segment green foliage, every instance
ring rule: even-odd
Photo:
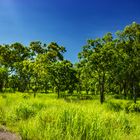
[[[131,102],[127,102],[129,103],[125,104],[125,111],[128,112],[140,112],[140,103],[136,103],[136,104]]]
[[[21,120],[25,120],[29,118],[34,116],[36,112],[35,111],[32,107],[24,103],[20,104],[16,109],[16,113],[17,119]]]
[[[108,109],[109,108],[111,110],[115,111],[119,111],[123,110],[127,113],[133,112],[137,113],[135,112],[140,112],[140,103],[136,103],[136,104],[131,101],[125,101],[125,102],[122,100],[111,100],[109,101],[108,101],[106,105]]]
[[[81,72],[79,77],[83,77],[80,79],[82,82],[82,87],[86,87],[87,83],[88,85],[86,89],[83,88],[84,90],[89,89],[94,85],[89,85],[90,81],[96,85],[95,88],[95,93],[100,93],[100,102],[103,103],[105,99],[105,93],[111,92],[116,93],[122,95],[126,98],[131,94],[132,97],[133,95],[134,103],[135,103],[140,90],[139,86],[140,80],[140,58],[140,41],[139,37],[140,29],[140,24],[138,24],[134,22],[130,25],[125,27],[122,31],[116,33],[118,37],[114,38],[113,37],[111,33],[104,34],[106,35],[101,38],[93,39],[88,40],[86,45],[83,48],[82,52],[79,53],[79,58],[80,60],[78,64],[78,68]],[[85,68],[87,69],[85,74]]]
[[[32,105],[28,104],[27,105],[24,101],[23,103],[20,103],[19,106],[17,106],[15,110],[16,114],[18,120],[26,120],[30,118],[35,116],[37,113],[39,111],[44,108],[45,108],[45,105],[42,103],[33,103]]]
[[[114,111],[119,111],[123,109],[122,104],[124,102],[118,101],[113,100],[112,102],[112,100],[108,102],[107,105],[108,108]]]
[[[140,45],[140,24],[133,22],[132,24],[127,26],[121,31],[116,32],[116,36],[114,39],[112,33],[107,33],[102,37],[94,39],[89,39],[85,45],[83,46],[83,50],[78,54],[79,60],[74,66],[70,61],[64,59],[64,55],[63,55],[66,51],[65,47],[58,45],[55,41],[48,44],[44,44],[39,41],[34,41],[30,43],[27,47],[22,44],[17,42],[12,44],[6,45],[0,45],[0,92],[6,91],[17,92],[15,91],[26,92],[33,92],[35,97],[37,92],[43,92],[48,93],[48,91],[57,91],[58,97],[59,97],[62,91],[68,94],[73,94],[75,89],[79,95],[85,90],[87,95],[90,93],[97,95],[98,94],[100,95],[100,99],[101,105],[105,100],[105,94],[111,93],[114,94],[114,98],[121,98],[128,99],[129,97],[134,100],[134,103],[136,103],[138,97],[140,97]]]
[[[0,107],[0,124],[2,125],[6,125],[6,120],[5,117],[6,119],[4,107]]]
[[[118,94],[114,94],[113,97],[115,99],[123,99],[124,97],[123,96]]]
[[[130,112],[140,112],[140,104],[136,103],[137,104],[133,103],[129,108]]]

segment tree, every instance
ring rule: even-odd
[[[127,90],[125,94],[127,94],[128,90],[133,93],[134,103],[136,103],[136,99],[138,92],[139,87],[139,83],[140,79],[139,80],[140,71],[139,66],[140,68],[140,25],[134,22],[130,25],[125,27],[126,28],[122,31],[117,33],[119,40],[118,44],[117,45],[118,49],[122,50],[123,54],[122,56],[125,56],[125,59],[123,59],[123,68],[121,69],[121,73],[123,70],[123,75],[125,75],[125,83],[124,85]]]
[[[95,40],[88,40],[87,45],[83,47],[83,51],[80,55],[81,57],[81,61],[85,61],[87,63],[85,63],[88,70],[93,71],[90,75],[91,79],[92,77],[96,77],[98,79],[98,83],[100,91],[100,99],[101,105],[104,101],[105,97],[104,98],[105,87],[105,83],[107,79],[107,76],[110,70],[110,67],[112,67],[112,62],[114,55],[114,48],[113,48],[115,44],[114,44],[112,35],[110,34],[112,33],[107,33],[103,38],[99,38]],[[92,75],[96,75],[97,76],[92,76]]]
[[[3,90],[3,88],[5,84],[8,77],[8,70],[6,68],[2,67],[0,67],[0,92],[4,91]]]
[[[75,88],[75,84],[77,81],[76,76],[76,72],[73,68],[72,64],[69,61],[65,60],[64,61],[53,63],[48,68],[48,72],[50,81],[52,85],[56,87],[58,96],[59,99],[60,95],[60,91],[70,90],[69,91],[69,92],[73,92],[74,88]]]

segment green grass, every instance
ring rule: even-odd
[[[17,93],[15,94],[0,94],[0,120],[1,130],[4,126],[8,130],[20,134],[23,140],[140,140],[140,123],[139,119],[140,115],[136,110],[131,109],[131,105],[127,106],[131,101],[117,100],[111,99],[106,102],[101,106],[98,99],[92,100],[82,101],[76,100],[72,101],[72,100],[57,99],[54,94],[38,94],[36,98],[33,98],[33,95]]]

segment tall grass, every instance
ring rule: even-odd
[[[10,94],[0,95],[0,121],[1,127],[5,126],[9,130],[20,134],[23,140],[123,140],[128,139],[136,140],[140,139],[140,131],[139,113],[133,112],[127,112],[123,107],[122,103],[125,104],[126,102],[122,100],[122,102],[119,104],[119,99],[118,101],[114,100],[107,102],[102,106],[97,100],[84,101],[74,102],[68,102],[62,99],[57,100],[53,94],[47,95],[40,94],[35,98],[32,97],[32,95],[25,94],[21,94],[17,93],[18,94]]]

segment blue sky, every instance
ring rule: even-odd
[[[82,46],[85,45],[87,39],[91,38],[102,37],[105,33],[110,32],[114,33],[118,30],[123,29],[126,25],[130,24],[134,21],[140,23],[140,0],[0,0],[0,44],[6,44],[15,42],[19,42],[25,44],[23,45],[28,45],[32,41],[41,41],[45,43],[50,43],[48,42],[54,41],[61,45],[66,47],[67,51],[65,58],[70,60],[73,62],[77,62],[77,54],[82,50]]]

